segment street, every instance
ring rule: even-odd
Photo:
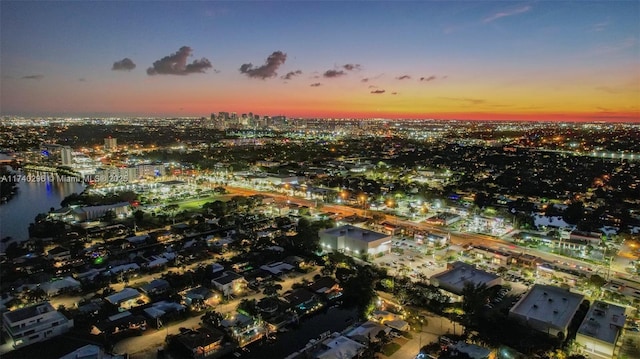
[[[178,323],[173,323],[158,330],[149,330],[141,336],[127,338],[117,343],[114,347],[113,352],[117,354],[129,354],[132,359],[147,359],[156,358],[157,349],[163,346],[167,335],[174,335],[180,333],[180,328],[195,328],[200,327],[200,318],[204,313],[199,315]],[[218,305],[213,309],[221,314],[234,313],[239,302],[243,299],[254,299],[259,300],[265,296],[261,293],[256,293],[240,298],[235,299],[227,303]],[[315,275],[320,273],[320,269],[313,270],[315,271],[291,278],[286,279],[280,283],[284,288],[279,292],[283,293],[291,289],[293,284],[302,281],[306,279],[311,281]]]

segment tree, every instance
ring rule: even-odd
[[[108,223],[112,223],[115,220],[116,216],[115,212],[113,210],[109,210],[103,215],[102,220]]]
[[[248,315],[253,316],[257,315],[257,304],[256,299],[248,299],[244,298],[246,299],[242,299],[238,305],[237,310],[239,311],[243,311],[248,314]]]
[[[206,325],[208,325],[214,328],[216,328],[220,327],[221,323],[224,318],[219,312],[215,311],[210,311],[206,313],[201,317],[202,322]]]
[[[144,212],[140,210],[136,210],[134,213],[134,218],[137,223],[142,223],[144,218]]]
[[[163,210],[169,214],[173,221],[173,224],[175,224],[175,214],[176,216],[178,209],[179,211],[179,205],[177,204],[170,204],[163,207]]]
[[[269,284],[264,287],[263,292],[266,296],[277,296],[279,290],[283,289],[282,285],[275,283],[276,284],[272,283],[273,284]]]
[[[482,306],[486,303],[489,293],[486,284],[481,283],[476,285],[472,284],[466,284],[463,289],[463,299],[462,308],[465,312],[464,319],[466,325],[473,325],[478,320],[477,316],[481,311]]]
[[[583,219],[584,215],[584,206],[583,202],[579,201],[574,201],[564,210],[563,217],[564,221],[570,224],[578,224]]]
[[[596,288],[600,288],[604,286],[607,282],[604,278],[599,275],[595,274],[592,274],[589,279],[589,283]]]
[[[226,215],[227,211],[227,206],[225,202],[219,200],[215,200],[217,201],[205,203],[202,208],[213,214],[217,217],[223,217]]]

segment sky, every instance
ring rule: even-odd
[[[348,1],[159,1],[0,1],[0,115],[30,116],[206,116],[219,111],[296,117],[365,118],[418,118],[504,120],[613,121],[640,122],[640,2],[636,1]]]

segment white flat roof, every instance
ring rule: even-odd
[[[456,294],[461,295],[466,284],[478,285],[483,283],[488,285],[491,282],[499,278],[498,275],[478,269],[471,265],[461,262],[456,262],[454,267],[443,272],[434,275],[430,278],[438,281],[438,286],[446,290],[451,290]]]
[[[390,237],[389,235],[350,225],[346,225],[338,227],[331,228],[324,231],[324,233],[332,236],[337,237],[345,236],[352,239],[367,242],[373,242],[383,238]]]
[[[625,323],[625,308],[623,307],[599,301],[595,301],[590,308],[586,316],[578,330],[579,334],[597,339],[609,343],[614,344],[617,338],[621,328]]]
[[[542,322],[546,322],[555,327],[560,328],[567,328],[570,322],[584,298],[584,296],[555,286],[535,284],[530,290],[510,311],[510,313]]]

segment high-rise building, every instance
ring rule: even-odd
[[[110,136],[104,139],[104,146],[105,150],[109,151],[116,150],[117,148],[117,139]]]
[[[71,167],[74,163],[73,158],[73,153],[71,148],[67,146],[64,146],[61,150],[61,163],[63,166],[67,166]]]

